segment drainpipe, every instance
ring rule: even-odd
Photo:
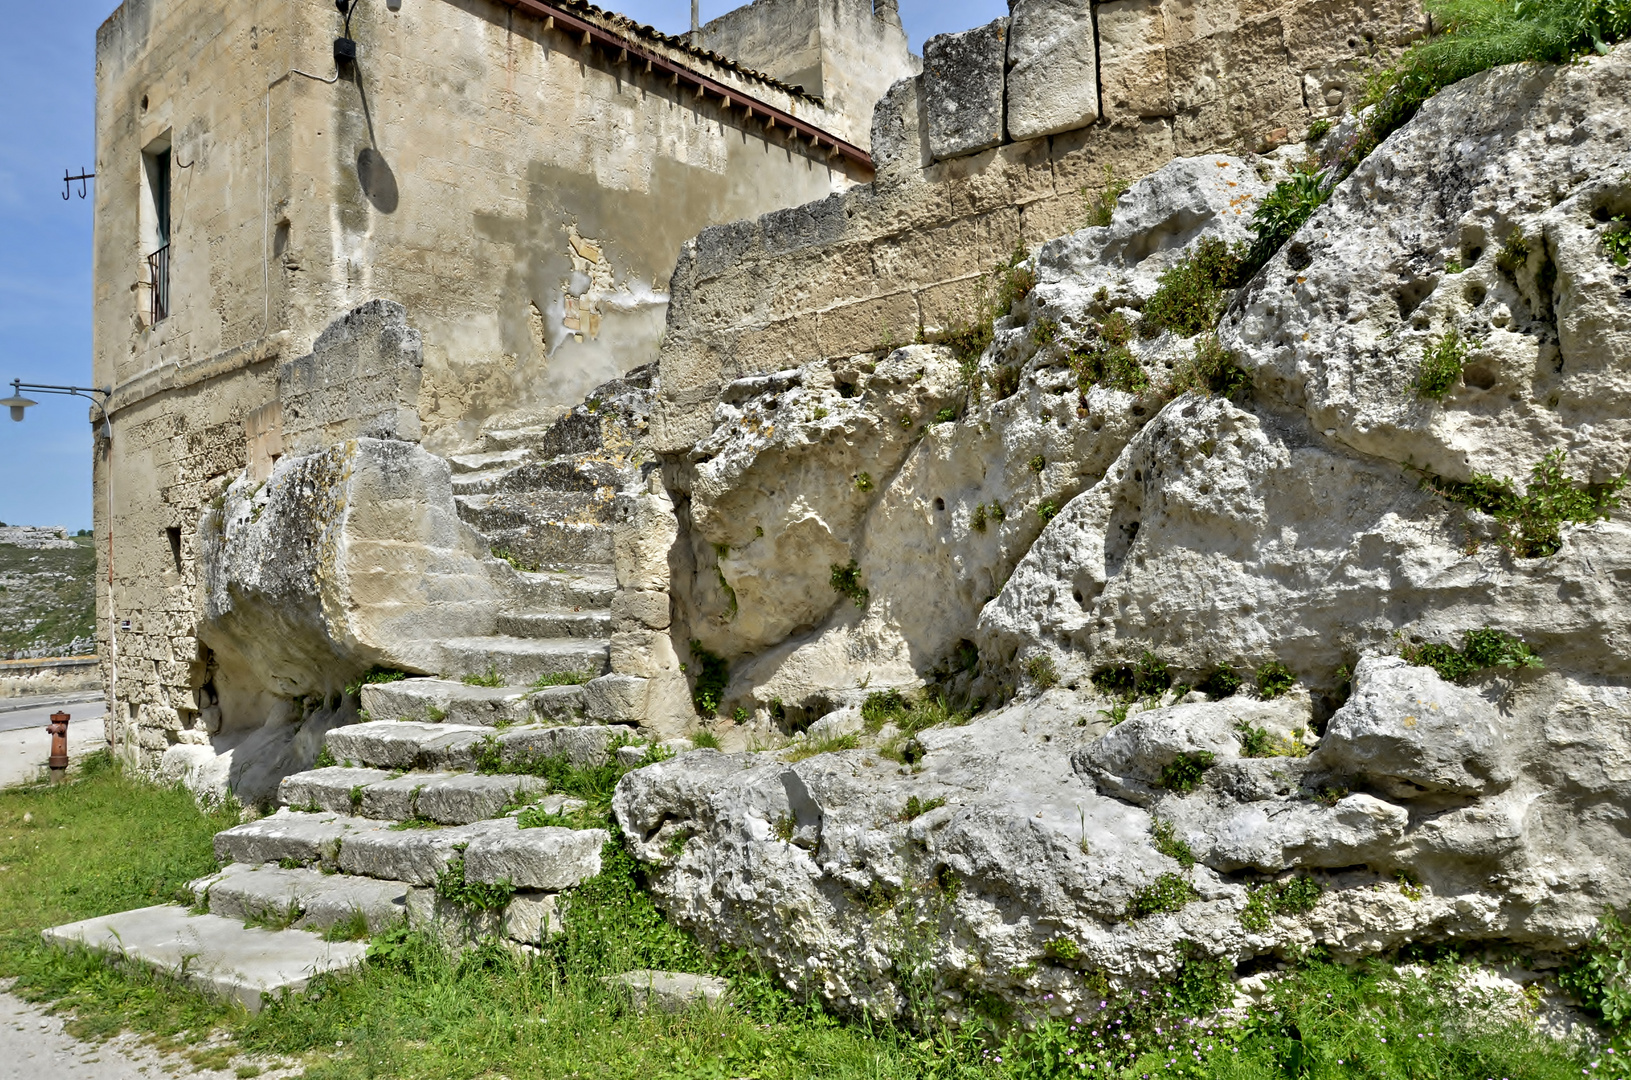
[[[700,0],[692,0],[691,11],[691,41],[694,46],[701,47],[702,41],[700,30]]]

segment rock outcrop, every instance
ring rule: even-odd
[[[617,818],[672,917],[711,939],[754,950],[786,983],[852,1012],[901,1013],[914,983],[953,1015],[987,994],[1057,1012],[1087,1004],[1093,969],[1124,985],[1160,977],[1193,952],[1243,962],[1319,942],[1349,957],[1431,939],[1508,942],[1545,953],[1578,948],[1605,907],[1631,896],[1631,702],[1623,580],[1631,574],[1631,535],[1613,493],[1631,458],[1624,422],[1631,355],[1631,282],[1601,243],[1608,222],[1631,211],[1631,46],[1565,67],[1521,66],[1487,72],[1443,92],[1366,160],[1229,303],[1216,332],[1250,392],[1211,397],[1179,379],[1209,341],[1147,323],[1161,276],[1207,239],[1246,240],[1252,208],[1291,157],[1176,161],[1123,195],[1112,224],[1045,245],[1029,264],[1035,287],[1000,320],[975,372],[928,346],[736,382],[689,459],[691,575],[683,605],[699,639],[733,663],[726,699],[767,725],[826,714],[791,756],[694,752],[627,776],[617,791]],[[932,683],[958,702],[1008,702],[961,725],[905,731],[841,706],[880,690]],[[1144,373],[1125,391],[1084,375],[1081,357],[1113,315],[1127,321],[1126,355]],[[1420,368],[1433,349],[1457,360],[1444,395],[1425,393]],[[920,372],[913,408],[892,395],[904,372]]]

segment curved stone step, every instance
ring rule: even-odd
[[[505,685],[524,686],[532,684],[544,677],[574,674],[593,678],[604,674],[609,668],[610,642],[604,639],[535,639],[496,635],[490,637],[446,639],[438,643],[444,673],[451,678],[494,675]]]
[[[283,803],[297,809],[317,806],[331,811],[379,820],[396,821],[418,818],[446,825],[460,825],[499,816],[508,805],[547,791],[546,781],[529,775],[412,772],[399,776],[377,770],[330,768],[292,775],[284,780],[279,795],[291,794],[300,801]]]
[[[513,816],[454,827],[373,831],[347,839],[340,852],[340,869],[347,873],[426,886],[433,885],[462,855],[466,881],[483,884],[506,883],[518,889],[556,891],[573,886],[600,872],[602,850],[611,835],[602,829],[577,830],[553,827],[521,829]]]
[[[579,766],[602,764],[608,760],[614,743],[635,738],[631,729],[617,725],[549,726],[525,726],[499,730],[470,726],[405,722],[374,721],[332,729],[325,737],[325,746],[335,760],[365,767],[408,770],[417,769],[474,772],[477,768],[477,751],[496,754],[498,763],[513,763],[524,758],[563,756]]]
[[[611,504],[598,508],[591,520],[562,520],[532,511],[524,496],[498,495],[457,496],[459,516],[484,536],[494,551],[504,551],[525,565],[542,569],[585,564],[611,565],[614,561],[614,550],[610,525]]]
[[[307,866],[336,867],[344,841],[386,829],[390,823],[328,812],[306,813],[284,808],[272,815],[222,831],[214,837],[214,850],[219,859],[245,863],[289,863]]]
[[[503,612],[498,615],[497,629],[500,634],[520,638],[540,639],[561,638],[606,638],[612,633],[612,618],[610,609],[572,610],[552,610],[517,612]]]
[[[583,608],[608,609],[618,590],[615,569],[609,565],[586,564],[563,566],[557,569],[537,572],[516,571],[510,586],[513,606],[517,609],[544,609]]]
[[[314,869],[285,869],[273,864],[232,864],[216,874],[191,883],[194,895],[206,903],[213,914],[242,921],[281,918],[297,929],[326,930],[359,914],[365,917],[370,934],[380,932],[407,919],[409,886],[403,883],[341,874],[330,874]]]
[[[362,687],[362,709],[372,718],[383,720],[406,720],[488,727],[550,721],[561,723],[579,722],[584,714],[584,695],[580,686],[561,686],[535,690],[529,687],[511,686],[495,688],[472,686],[453,680],[417,678]]]
[[[448,457],[452,473],[455,477],[487,470],[512,467],[523,463],[531,458],[531,451],[525,448],[510,449],[481,453],[454,455]]]
[[[46,942],[65,947],[83,947],[145,964],[176,977],[212,996],[238,1002],[253,1013],[281,992],[299,992],[317,975],[348,970],[361,962],[367,953],[367,942],[325,942],[319,936],[299,930],[275,931],[244,927],[241,921],[212,914],[193,915],[178,905],[161,905],[90,919],[45,930]]]

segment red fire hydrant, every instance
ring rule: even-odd
[[[51,749],[48,764],[53,782],[59,782],[65,779],[69,763],[67,743],[68,725],[71,718],[69,713],[57,712],[52,715],[46,730],[52,737]]]

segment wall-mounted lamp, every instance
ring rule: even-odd
[[[12,397],[0,400],[0,407],[9,408],[11,419],[16,422],[24,421],[26,409],[35,406],[37,402],[22,396],[22,390],[42,393],[84,397],[96,403],[102,411],[102,434],[111,441],[112,434],[106,404],[111,392],[103,388],[90,388],[36,384],[25,384],[19,379],[13,381],[14,392]]]
[[[335,6],[344,18],[344,36],[334,41],[334,54],[337,65],[343,68],[346,64],[355,64],[358,58],[358,45],[352,37],[350,24],[351,16],[359,0],[335,0]]]

